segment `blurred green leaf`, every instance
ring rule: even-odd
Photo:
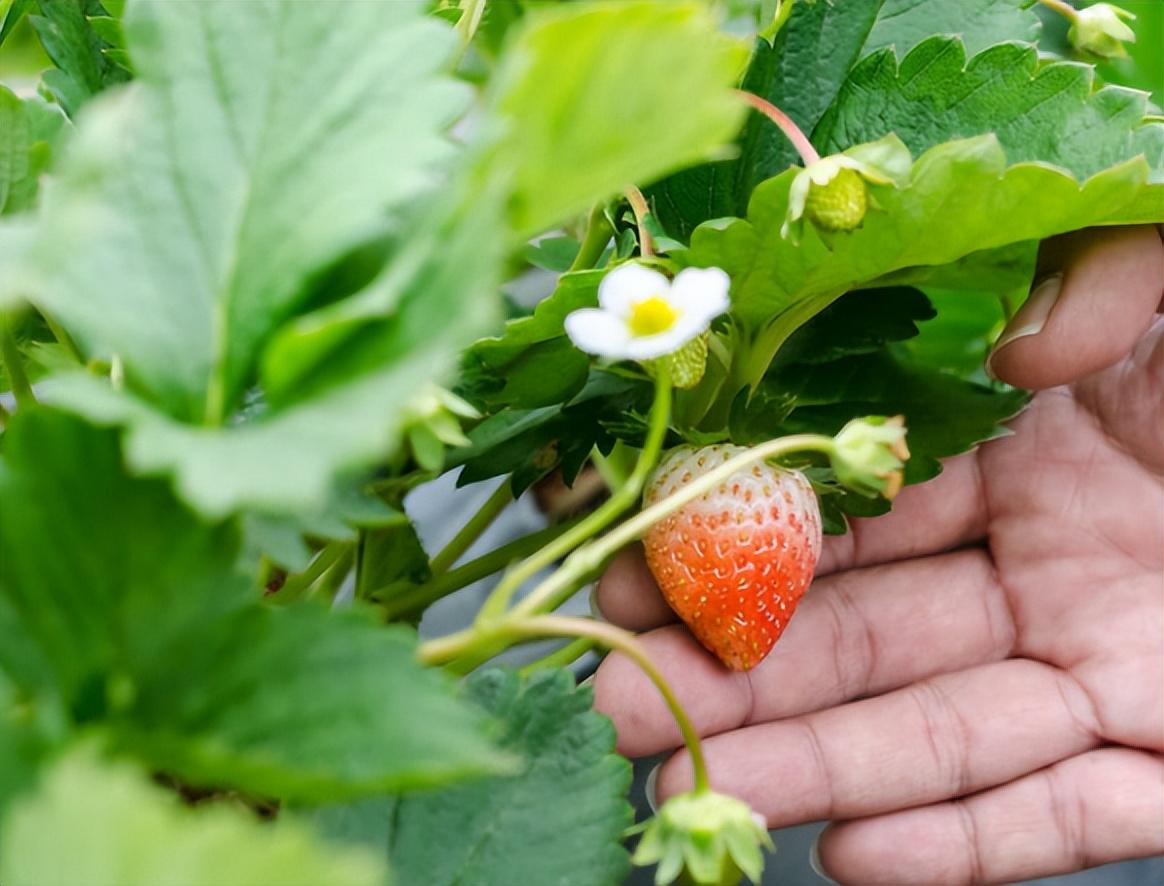
[[[1041,24],[1036,11],[1036,0],[885,0],[865,47],[863,54],[890,46],[899,58],[904,56],[918,44],[935,35],[950,35],[958,37],[965,47],[968,55],[974,55],[995,44],[1013,41],[1033,43],[1039,39]]]
[[[50,884],[116,884],[120,886],[194,886],[261,883],[276,886],[311,883],[332,886],[384,886],[388,878],[384,860],[361,848],[325,844],[300,823],[260,824],[249,811],[223,806],[190,810],[125,763],[103,763],[90,748],[81,748],[62,758],[47,772],[37,793],[17,803],[0,830],[0,880],[8,886],[46,886]]]
[[[26,210],[34,204],[37,194],[40,175],[48,166],[56,140],[66,120],[58,110],[36,97],[21,99],[0,84],[0,214],[9,214]]]
[[[273,610],[256,603],[257,589],[235,571],[239,545],[234,527],[201,525],[172,499],[164,483],[126,477],[115,435],[54,412],[20,410],[7,430],[0,480],[0,591],[20,632],[41,652],[74,723],[107,722],[114,741],[160,768],[199,784],[231,786],[275,797],[325,799],[434,783],[499,769],[504,764],[481,735],[480,718],[454,699],[450,683],[415,663],[413,635],[404,628],[386,629],[358,611],[330,613],[314,604]],[[0,661],[16,676],[31,675],[25,689],[42,697],[50,692],[28,652],[6,643],[0,650]]]
[[[520,774],[480,781],[461,787],[349,807],[324,809],[314,817],[325,832],[387,850],[400,886],[452,886],[468,882],[480,886],[510,886],[515,883],[601,886],[622,881],[629,869],[628,854],[621,844],[622,831],[631,823],[631,810],[623,797],[630,784],[630,765],[614,753],[614,732],[609,720],[591,710],[591,691],[575,688],[573,676],[565,670],[543,671],[523,680],[513,674],[493,669],[471,677],[465,693],[498,720],[499,744],[525,761]]]
[[[772,43],[758,37],[741,88],[767,99],[787,114],[804,132],[810,133],[833,101],[867,37],[883,0],[847,0],[840,2],[795,3],[788,18]],[[740,155],[734,159],[706,164],[674,174],[649,190],[655,209],[668,232],[686,241],[697,225],[712,218],[743,215],[755,184],[799,163],[799,156],[783,134],[767,119],[752,113],[737,141]]]
[[[439,72],[453,46],[452,33],[413,2],[331,4],[256,2],[137,3],[125,23],[138,80],[137,89],[104,99],[83,121],[46,210],[36,253],[40,282],[34,300],[60,320],[90,354],[118,353],[131,386],[181,419],[218,422],[230,413],[265,340],[296,308],[308,277],[364,237],[383,214],[424,192],[453,151],[441,132],[465,109],[468,92]]]
[[[510,215],[516,232],[529,236],[633,184],[645,184],[680,167],[706,159],[730,141],[743,117],[743,104],[730,93],[746,61],[746,47],[720,33],[704,4],[692,2],[632,2],[545,7],[526,17],[526,26],[506,52],[504,66],[497,76],[491,108],[508,128],[487,174],[511,181]]]

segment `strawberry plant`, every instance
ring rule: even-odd
[[[750,669],[773,648],[809,586],[824,533],[887,511],[901,486],[933,479],[945,458],[1002,434],[1027,397],[982,372],[986,349],[1031,286],[1039,240],[1089,226],[1164,222],[1164,124],[1149,94],[1114,83],[1113,59],[1151,43],[1126,10],[1048,0],[760,0],[588,3],[542,0],[128,0],[3,0],[0,45],[38,76],[0,64],[0,272],[0,883],[620,884],[633,862],[656,865],[656,882],[758,882],[770,837],[742,801],[716,793],[683,705],[630,631],[558,612],[622,548],[640,539],[669,603],[727,668]],[[631,770],[569,665],[591,648],[623,652],[656,684],[690,748],[695,788],[636,826],[626,799]],[[485,553],[465,554],[516,496],[598,475],[609,490],[598,503]],[[496,490],[442,549],[425,550],[410,513],[426,482],[452,472],[462,485],[495,478]],[[492,589],[468,625],[436,635],[415,627],[430,605],[484,578]],[[515,672],[492,659],[544,637],[563,644]],[[517,280],[539,292],[529,309],[506,297]]]

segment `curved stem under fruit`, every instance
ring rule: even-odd
[[[694,779],[694,791],[698,793],[710,789],[699,735],[686,712],[666,680],[639,643],[634,634],[609,624],[592,620],[553,615],[543,615],[514,621],[508,628],[514,635],[524,637],[556,636],[586,638],[608,648],[622,653],[632,660],[654,684],[662,696],[677,724],[691,757]]]
[[[735,91],[754,108],[775,123],[789,140],[801,157],[806,167],[820,160],[820,156],[807,137],[787,115],[774,105],[761,97],[743,90]]]
[[[635,215],[639,238],[640,254],[642,258],[651,258],[655,255],[653,239],[646,225],[646,219],[650,214],[650,209],[642,192],[636,186],[629,186],[625,191],[625,195]]]

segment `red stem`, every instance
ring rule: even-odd
[[[789,117],[773,104],[754,94],[743,90],[735,91],[755,109],[767,117],[778,126],[800,155],[806,167],[820,160],[820,156],[805,135]]]

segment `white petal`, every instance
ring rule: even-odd
[[[807,171],[812,183],[818,186],[826,185],[835,178],[842,168],[850,165],[850,160],[839,155],[831,155],[820,160],[808,167]]]
[[[653,359],[676,352],[688,342],[697,336],[702,330],[680,320],[667,331],[651,336],[631,338],[625,348],[627,358],[637,360]]]
[[[629,315],[633,304],[655,296],[666,298],[670,285],[669,281],[663,274],[634,263],[628,263],[618,267],[605,276],[599,285],[598,298],[602,308],[624,318]]]
[[[566,333],[577,348],[588,353],[618,359],[627,358],[626,347],[631,337],[630,332],[622,321],[608,312],[600,309],[586,308],[571,312],[565,319],[564,325]]]
[[[811,181],[809,174],[802,171],[794,177],[789,193],[788,210],[786,224],[797,221],[803,215],[806,203],[807,196],[810,189]],[[782,236],[788,235],[782,231]]]
[[[721,268],[686,268],[677,275],[671,285],[670,302],[683,316],[692,315],[696,324],[706,327],[711,320],[728,310],[730,304],[728,293],[731,281],[729,276]]]

